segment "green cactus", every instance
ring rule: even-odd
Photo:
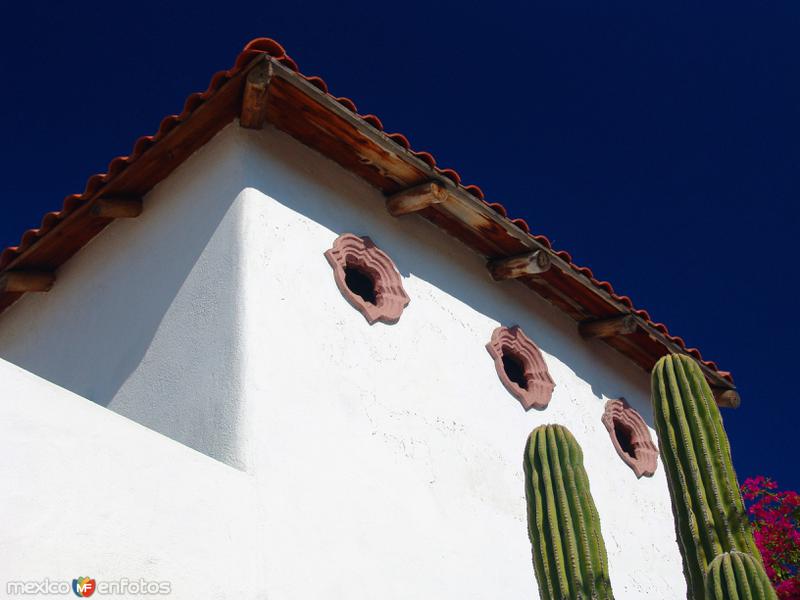
[[[652,381],[655,427],[658,433],[660,452],[667,476],[678,538],[690,597],[699,600],[704,599],[704,580],[708,565],[714,558],[725,552],[738,551],[759,557],[745,512],[732,464],[729,444],[712,392],[697,363],[690,357],[676,354],[662,357],[653,369]]]
[[[583,453],[575,439],[565,427],[558,425],[545,425],[536,428],[530,435],[526,447],[524,461],[529,534],[532,546],[534,568],[542,600],[613,600],[608,571],[607,556],[600,528],[599,516],[590,492],[588,479],[583,464]]]
[[[705,599],[710,600],[777,600],[776,594],[765,572],[760,559],[744,553],[734,551],[719,555],[710,563],[705,580]]]

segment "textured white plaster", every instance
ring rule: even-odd
[[[269,599],[344,598],[536,598],[525,520],[522,453],[529,430],[542,423],[566,424],[581,444],[609,555],[612,583],[618,600],[645,598],[672,600],[686,595],[662,464],[653,478],[638,480],[618,456],[600,419],[607,399],[624,395],[651,425],[647,374],[600,342],[587,343],[578,336],[574,322],[517,283],[491,281],[484,260],[417,217],[390,218],[378,191],[275,129],[247,131],[231,125],[150,194],[140,219],[115,223],[61,269],[56,287],[47,295],[27,296],[0,317],[0,356],[253,476],[253,501],[246,512],[254,545],[228,549],[242,558],[226,575],[263,584]],[[345,231],[368,236],[396,262],[411,301],[397,324],[371,326],[339,293],[323,252]],[[539,345],[556,386],[548,409],[526,413],[500,382],[485,346],[495,326],[518,324]],[[206,561],[187,532],[186,557]],[[172,535],[179,541],[185,524],[176,522]],[[253,552],[260,556],[257,574],[250,571]],[[258,583],[241,597],[260,597]]]
[[[117,220],[57,272],[57,284],[48,294],[29,294],[0,316],[0,356],[24,368],[219,460],[242,468],[240,429],[241,376],[240,287],[239,182],[241,178],[235,129],[228,128],[146,196],[143,214],[137,219]]]
[[[0,481],[0,506],[4,524],[0,531],[0,597],[6,598],[7,581],[69,581],[83,575],[107,582],[121,579],[169,582],[173,593],[166,598],[267,598],[261,569],[263,541],[256,538],[252,525],[255,493],[253,479],[240,471],[220,463],[0,359]],[[113,595],[117,598],[142,598],[137,595]]]

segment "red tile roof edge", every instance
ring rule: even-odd
[[[130,155],[117,157],[110,162],[106,173],[93,175],[88,180],[82,193],[69,195],[63,200],[62,210],[45,213],[39,228],[30,229],[23,233],[18,245],[5,248],[0,255],[0,270],[4,269],[16,258],[45,236],[59,223],[90,199],[99,188],[113,179],[179,124],[188,119],[195,110],[218,91],[221,86],[242,70],[254,59],[264,54],[268,55],[296,73],[360,118],[423,161],[443,176],[448,178],[538,241],[552,251],[552,245],[546,236],[532,233],[525,219],[509,217],[503,204],[486,201],[482,190],[476,185],[463,184],[457,170],[439,167],[433,155],[429,152],[413,150],[407,137],[400,133],[386,133],[380,120],[376,115],[358,113],[355,103],[349,98],[332,96],[323,78],[304,75],[279,43],[269,38],[258,38],[249,42],[239,54],[232,68],[215,73],[205,91],[193,94],[188,97],[180,114],[164,117],[155,134],[141,137],[135,142]],[[730,372],[720,370],[715,362],[704,360],[698,348],[689,348],[681,337],[672,335],[663,323],[654,322],[646,310],[636,308],[628,296],[618,294],[609,282],[596,279],[590,268],[576,265],[569,253],[563,250],[553,250],[561,258],[575,271],[587,277],[595,287],[604,291],[659,331],[680,348],[729,381],[733,381]]]

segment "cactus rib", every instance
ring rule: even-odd
[[[545,425],[537,428],[530,434],[526,447],[524,461],[529,534],[531,542],[534,568],[542,600],[578,600],[582,599],[613,600],[609,578],[606,552],[600,528],[599,516],[590,493],[588,477],[583,466],[582,450],[570,432],[561,425]]]
[[[739,551],[760,559],[745,512],[731,460],[730,448],[712,392],[696,362],[688,356],[676,354],[662,357],[653,369],[652,381],[655,427],[658,433],[660,452],[667,476],[678,538],[690,597],[699,600],[704,597],[706,571],[710,562],[716,557],[726,552]]]
[[[776,594],[767,576],[759,559],[744,553],[735,551],[727,553],[723,553],[718,556],[710,563],[705,579],[705,596],[707,600],[777,600]]]

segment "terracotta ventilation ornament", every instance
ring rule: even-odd
[[[369,237],[361,237],[346,232],[338,237],[331,248],[324,253],[333,270],[337,286],[342,294],[354,308],[361,312],[370,324],[379,321],[385,323],[393,323],[397,321],[410,300],[403,287],[401,277],[392,260],[372,242]]]
[[[609,432],[613,444],[617,452],[622,459],[634,472],[638,478],[645,476],[649,477],[653,475],[657,466],[658,449],[652,440],[649,429],[639,413],[629,405],[624,398],[610,400],[606,403],[602,421]]]
[[[485,346],[494,360],[498,376],[505,387],[522,405],[526,411],[532,408],[543,409],[549,404],[555,384],[548,372],[546,364],[537,345],[517,326],[510,327],[499,327],[494,330],[490,342]]]

